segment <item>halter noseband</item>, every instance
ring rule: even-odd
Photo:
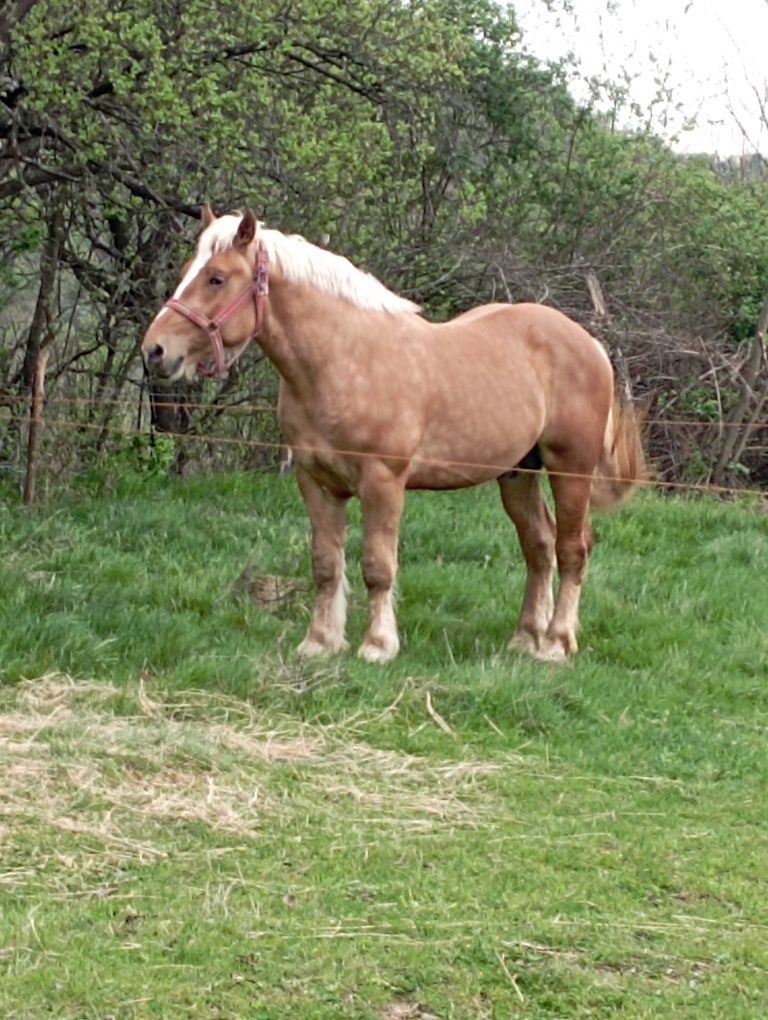
[[[168,299],[163,306],[179,313],[207,333],[213,352],[214,366],[209,368],[198,363],[197,372],[202,376],[211,377],[225,373],[237,362],[260,329],[263,321],[264,305],[263,299],[268,293],[268,258],[263,242],[259,240],[252,280],[243,292],[215,318],[209,318],[175,298]],[[256,320],[253,332],[240,346],[240,350],[227,362],[224,356],[224,344],[221,330],[225,323],[243,307],[251,298],[254,302]]]

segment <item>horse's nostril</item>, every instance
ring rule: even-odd
[[[151,363],[157,363],[161,361],[163,357],[164,351],[160,344],[156,344],[147,352],[147,360]]]

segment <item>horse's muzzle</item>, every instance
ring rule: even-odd
[[[161,344],[155,343],[149,349],[142,352],[145,364],[149,372],[153,375],[163,379],[173,379],[179,374],[183,361],[183,356],[179,355],[169,363],[166,358],[166,353]]]

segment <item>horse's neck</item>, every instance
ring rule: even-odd
[[[365,314],[341,298],[326,294],[306,284],[298,284],[280,279],[270,282],[269,306],[260,340],[261,347],[287,383],[304,391],[323,385],[323,379],[341,372],[345,361],[344,352],[351,342],[365,342],[365,331],[361,329],[361,319]]]

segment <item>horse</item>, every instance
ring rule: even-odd
[[[311,522],[314,605],[308,629],[297,650],[304,657],[337,652],[346,647],[347,584],[345,574],[346,507],[353,495],[361,501],[363,528],[362,574],[368,593],[369,619],[358,655],[371,662],[390,662],[400,650],[393,595],[398,565],[398,541],[406,490],[452,490],[497,480],[503,507],[516,528],[527,570],[522,608],[510,644],[544,661],[563,662],[577,652],[579,601],[593,540],[588,511],[620,503],[645,475],[639,420],[615,393],[612,365],[603,346],[587,330],[554,308],[532,303],[483,305],[443,323],[428,322],[417,305],[339,255],[261,224],[252,211],[218,217],[205,205],[196,249],[174,292],[149,325],[141,345],[148,371],[167,381],[226,372],[255,339],[281,376],[278,419],[295,460],[297,481]],[[554,519],[542,492],[542,472],[547,471],[554,502]],[[552,595],[555,562],[560,578],[556,601]]]

